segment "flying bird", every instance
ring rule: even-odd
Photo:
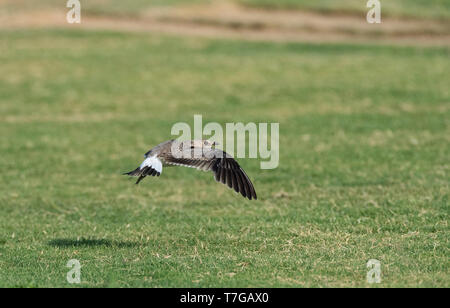
[[[162,143],[151,149],[144,155],[145,159],[139,167],[132,171],[123,174],[126,175],[138,177],[136,185],[147,176],[160,176],[162,172],[163,166],[181,166],[194,168],[204,171],[213,171],[216,181],[227,185],[238,193],[250,200],[258,198],[253,185],[246,173],[232,156],[221,150],[214,147],[218,144],[207,140],[200,140],[178,141],[174,139]]]

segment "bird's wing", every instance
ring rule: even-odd
[[[161,152],[165,152],[170,151],[172,144],[175,140],[173,139],[166,141],[159,144],[148,151],[144,154],[144,157],[148,157],[154,155],[156,152],[156,155]]]
[[[155,155],[146,158],[139,167],[132,171],[124,174],[131,176],[137,176],[139,177],[136,183],[137,184],[144,178],[147,176],[159,176],[162,172],[162,163],[160,159]]]
[[[240,166],[235,159],[225,152],[218,149],[204,149],[200,155],[195,155],[194,150],[190,150],[177,157],[175,157],[170,154],[163,158],[164,163],[168,165],[174,165],[194,168],[205,171],[211,171],[214,173],[216,181],[227,185],[235,190],[236,192],[249,199],[258,199],[253,185],[246,173]]]

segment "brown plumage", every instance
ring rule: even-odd
[[[247,175],[234,158],[225,152],[214,148],[215,144],[207,140],[196,140],[180,142],[175,140],[170,140],[156,146],[145,154],[145,159],[141,166],[134,170],[125,174],[131,176],[138,176],[137,184],[147,176],[160,176],[163,166],[182,166],[194,168],[200,170],[213,172],[216,181],[228,185],[229,188],[233,189],[238,193],[251,200],[257,198],[256,192],[252,183]]]

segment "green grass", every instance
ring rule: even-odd
[[[167,7],[179,5],[202,4],[208,4],[213,0],[130,0],[126,1],[120,0],[88,0],[86,1],[80,0],[82,12],[93,14],[110,15],[130,15],[135,16],[144,13],[146,9],[154,8]],[[50,9],[69,10],[66,8],[67,0],[41,0],[37,1],[21,0],[4,0],[0,5],[0,9],[6,12],[28,11]]]
[[[308,0],[236,0],[239,2],[246,5],[257,7],[262,7],[270,9],[305,9],[330,13],[340,12],[345,13],[367,13],[370,8],[366,8],[367,0],[316,0],[312,1]],[[435,18],[446,20],[450,20],[450,2],[446,0],[380,0],[383,15],[408,17]]]
[[[366,6],[367,0],[296,0],[130,0],[126,1],[120,0],[89,0],[87,1],[81,1],[83,11],[90,13],[112,15],[141,15],[147,9],[155,7],[163,7],[179,5],[202,4],[208,4],[216,2],[233,2],[252,7],[271,9],[304,9],[328,13],[338,12],[343,13],[358,14],[367,13],[369,9]],[[408,17],[429,18],[435,19],[450,20],[450,1],[446,0],[385,0],[381,2],[383,15]],[[64,10],[66,7],[66,0],[42,0],[38,1],[16,0],[5,0],[0,6],[4,10],[14,11],[21,10],[31,10],[51,8],[56,8]]]
[[[373,258],[382,261],[382,287],[449,287],[449,222],[450,112],[450,66],[449,49],[327,44],[279,44],[226,41],[106,32],[50,31],[2,31],[0,43],[0,226],[0,287],[71,287],[66,281],[66,261],[76,257],[82,264],[82,286],[215,287],[329,287],[366,286],[366,262]],[[280,167],[274,170],[260,170],[258,160],[242,159],[241,164],[253,180],[259,196],[257,202],[247,201],[215,182],[212,175],[188,169],[166,169],[159,179],[145,179],[140,186],[120,174],[135,167],[150,147],[170,138],[171,125],[180,121],[192,123],[193,114],[202,114],[205,122],[280,122]]]

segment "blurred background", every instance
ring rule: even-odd
[[[377,258],[383,265],[383,286],[449,286],[448,225],[450,150],[450,0],[381,0],[381,24],[367,24],[365,0],[217,0],[81,0],[81,24],[67,24],[66,0],[0,0],[0,239],[0,286],[68,286],[65,277],[67,259],[81,259],[83,286],[236,287],[365,286],[366,260]],[[259,170],[259,160],[239,160],[254,183],[260,199],[256,202],[246,201],[222,185],[215,184],[212,175],[187,169],[166,169],[158,180],[146,179],[138,186],[120,174],[135,168],[149,148],[172,137],[169,131],[175,122],[193,123],[193,114],[203,114],[203,122],[280,122],[280,166],[273,170]]]
[[[273,41],[329,41],[345,39],[351,41],[390,40],[388,41],[413,42],[419,40],[439,45],[439,40],[448,41],[449,33],[450,4],[444,0],[388,0],[381,2],[384,23],[374,26],[367,23],[365,17],[368,11],[366,0],[347,0],[341,1],[323,0],[319,1],[289,0],[272,1],[268,0],[162,0],[155,1],[135,0],[128,1],[109,0],[81,1],[83,20],[81,27],[100,29],[111,29],[168,32],[183,35],[200,35],[212,37],[239,37],[245,39],[263,39]],[[67,1],[61,0],[27,1],[23,0],[1,0],[3,27],[22,27],[26,28],[68,26],[65,17]]]

